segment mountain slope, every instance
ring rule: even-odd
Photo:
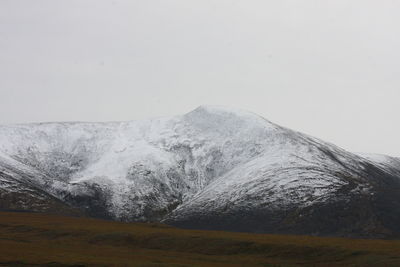
[[[184,227],[244,231],[378,237],[385,236],[394,236],[400,233],[400,170],[397,159],[381,161],[350,153],[333,145],[274,124],[252,113],[231,109],[207,106],[199,108],[182,116],[139,121],[104,123],[53,123],[0,126],[0,177],[10,177],[19,183],[39,189],[47,194],[49,199],[56,199],[68,206],[92,216],[127,221],[161,221]],[[10,195],[19,191],[14,188],[2,186]]]

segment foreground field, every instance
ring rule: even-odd
[[[0,212],[0,266],[146,266],[150,267],[163,266],[319,266],[400,266],[400,240],[363,240],[301,236],[292,236],[184,230],[157,224],[120,223],[93,219],[26,213]]]

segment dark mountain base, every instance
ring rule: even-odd
[[[78,208],[72,207],[60,200],[32,185],[19,181],[4,173],[0,172],[0,211],[16,211],[45,212],[55,214],[71,216],[72,215],[81,216],[85,214]]]
[[[165,222],[177,227],[192,229],[215,230],[247,232],[278,234],[294,234],[320,236],[337,236],[359,238],[400,238],[400,224],[394,225],[392,221],[388,221],[389,218],[379,218],[376,211],[372,210],[366,205],[364,199],[357,202],[339,202],[331,204],[323,204],[301,209],[297,208],[286,210],[266,210],[238,211],[232,214],[213,214],[201,217],[193,217],[185,220],[177,221],[167,221]]]

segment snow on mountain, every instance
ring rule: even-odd
[[[396,185],[400,167],[398,159],[378,160],[350,153],[328,143],[276,125],[253,113],[220,107],[202,106],[182,116],[125,122],[97,123],[51,123],[8,125],[0,126],[0,178],[8,177],[42,191],[65,204],[79,209],[93,216],[129,221],[161,221],[186,227],[251,231],[253,226],[256,231],[273,231],[275,225],[297,210],[296,220],[302,223],[290,223],[287,229],[299,232],[296,227],[303,223],[302,216],[309,218],[317,215],[302,215],[301,211],[331,205],[345,206],[354,199],[370,202],[378,194],[376,188],[387,188],[381,184]],[[383,223],[372,213],[374,228]],[[8,194],[18,191],[17,187],[7,189]],[[271,226],[264,222],[268,217],[272,219]],[[313,231],[318,234],[327,232],[322,229]]]
[[[367,159],[371,161],[375,164],[379,166],[384,170],[389,171],[395,174],[396,175],[400,176],[400,158],[387,156],[388,155],[376,154],[358,153],[358,155]]]

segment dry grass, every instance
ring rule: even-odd
[[[400,240],[364,240],[337,238],[326,238],[303,236],[270,235],[206,231],[184,230],[157,224],[120,223],[87,218],[65,217],[50,215],[27,213],[0,212],[0,266],[146,266],[150,267],[163,266],[307,266],[400,266]]]

